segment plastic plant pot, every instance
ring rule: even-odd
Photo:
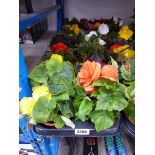
[[[69,128],[71,127],[66,126],[62,128],[58,129],[53,126],[53,127],[45,125],[46,124],[38,124],[33,126],[34,131],[38,134],[43,136],[47,136],[63,137],[99,137],[103,136],[114,135],[120,128],[121,122],[122,120],[121,115],[119,115],[114,124],[113,127],[109,128],[99,132],[96,131],[95,126],[94,124],[88,121],[83,122],[74,120],[72,120],[75,125],[75,129]],[[87,131],[85,132],[87,133],[77,134],[77,131],[83,132]]]
[[[130,121],[132,120],[128,118],[125,114],[126,113],[122,113],[123,126],[123,130],[127,133],[125,134],[128,134],[130,137],[135,138],[135,125],[133,121]]]

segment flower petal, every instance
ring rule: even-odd
[[[109,30],[109,29],[108,25],[103,23],[104,24],[101,24],[98,29],[98,30],[100,34],[104,35],[108,34]]]
[[[118,72],[116,68],[114,66],[110,65],[106,65],[104,66],[103,66],[101,70],[101,74],[100,77],[111,80],[112,81],[117,81],[118,76]]]
[[[99,44],[101,45],[105,45],[107,43],[105,41],[99,38]]]
[[[93,92],[94,88],[94,87],[90,85],[86,87],[84,87],[84,88],[87,94],[91,94]]]
[[[101,64],[97,63],[96,62],[96,67],[94,73],[92,77],[93,81],[95,81],[99,78],[101,70]]]

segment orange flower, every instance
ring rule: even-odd
[[[110,65],[106,65],[104,66],[103,66],[101,70],[101,74],[100,77],[111,80],[112,81],[117,81],[118,76],[118,72],[116,68],[114,66]]]
[[[90,94],[94,89],[95,88],[91,86],[91,84],[92,82],[97,80],[99,78],[101,70],[101,64],[94,62],[86,61],[83,65],[78,74],[79,79],[80,83],[84,88],[86,92]]]
[[[60,51],[61,52],[66,52],[69,48],[63,43],[59,42],[50,47],[51,51],[54,52]]]
[[[122,45],[117,44],[113,44],[110,48],[111,51],[114,51],[114,49],[118,48]]]

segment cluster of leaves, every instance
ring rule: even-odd
[[[75,49],[74,54],[77,55],[80,61],[83,62],[87,60],[90,60],[98,62],[102,64],[104,63],[102,62],[106,63],[109,62],[110,58],[105,48],[105,46],[100,45],[99,42],[98,37],[99,39],[99,33],[98,36],[94,35],[92,35],[90,39],[87,41],[84,39],[85,35],[84,33],[83,37],[83,41],[79,44],[78,44],[77,48],[77,52]]]
[[[33,109],[33,118],[36,122],[41,123],[49,121],[54,121],[57,128],[61,128],[65,125],[61,117],[62,116],[69,118],[73,117],[73,113],[71,110],[71,106],[68,102],[70,98],[76,94],[76,92],[74,88],[75,84],[75,75],[73,67],[71,63],[67,61],[63,62],[60,62],[56,59],[50,58],[50,59],[43,62],[37,66],[33,69],[29,76],[30,80],[32,86],[43,85],[41,84],[48,86],[49,90],[52,95],[52,97],[50,101],[45,97],[41,97],[36,103]]]
[[[128,94],[128,101],[129,103],[127,107],[126,107],[124,111],[127,116],[128,117],[130,121],[134,123],[135,121],[135,59],[131,59],[129,60],[125,63],[125,64],[121,66],[120,70],[122,79],[122,84],[123,82],[126,87],[126,90]]]
[[[89,96],[86,96],[84,92],[81,91],[79,95],[77,95],[75,101],[74,99],[73,105],[76,111],[75,116],[75,118],[82,121],[91,120],[95,125],[96,130],[99,131],[112,127],[116,119],[118,113],[116,112],[119,112],[123,110],[128,106],[128,96],[125,85],[124,85],[120,83],[114,83],[107,80],[101,79],[100,79],[96,81],[91,85],[95,86],[95,91],[93,91],[92,95],[88,97]]]
[[[96,81],[91,85],[95,87],[95,89],[91,95],[91,96],[86,95],[85,90],[81,86],[77,84],[75,73],[72,65],[69,61],[60,62],[56,59],[51,58],[43,62],[37,66],[33,69],[29,76],[30,80],[32,86],[44,85],[48,86],[49,90],[52,95],[51,101],[46,97],[40,97],[34,106],[32,116],[33,114],[33,120],[38,123],[50,122],[54,122],[56,128],[62,128],[66,124],[73,118],[77,120],[84,121],[90,121],[95,124],[96,131],[100,131],[112,127],[114,123],[119,112],[125,109],[129,109],[130,114],[132,109],[130,105],[129,107],[129,102],[133,96],[133,91],[134,85],[133,80],[128,87],[124,84],[117,82],[115,83],[108,80],[100,79]],[[127,76],[127,73],[121,68],[122,73],[122,77],[130,78],[131,80],[131,75]],[[117,66],[117,63],[113,61],[112,64]]]

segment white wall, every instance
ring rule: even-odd
[[[124,21],[126,23],[130,22],[129,16],[130,18],[133,14],[133,10],[135,6],[135,0],[65,0],[65,16],[69,18],[75,17],[80,18],[103,18],[111,18],[112,16],[121,17]]]
[[[124,23],[128,23],[130,22],[130,18],[133,14],[133,10],[135,6],[135,0],[65,0],[65,17],[72,18],[72,17],[81,18],[105,18],[111,18],[112,16],[119,17],[123,19]],[[32,0],[32,2],[34,6],[34,11],[35,11],[46,8],[50,6],[55,4],[55,0]],[[56,13],[54,13],[48,17],[49,25],[49,30],[56,30]]]

